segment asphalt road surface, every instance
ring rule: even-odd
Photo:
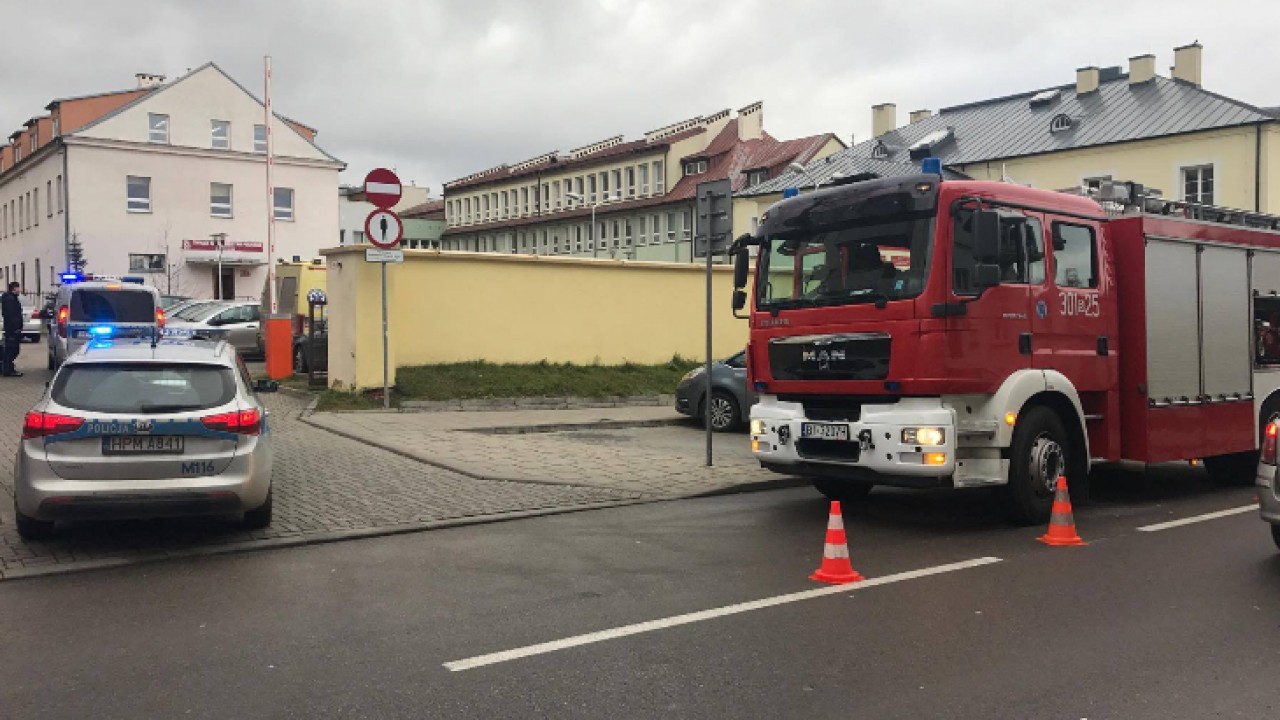
[[[419,534],[6,582],[0,586],[0,711],[6,718],[161,717],[226,718],[549,717],[1184,718],[1280,716],[1280,556],[1254,510],[1251,488],[1215,489],[1193,470],[1175,470],[1153,478],[1117,472],[1076,517],[1087,548],[1047,548],[1034,540],[1044,530],[1008,527],[982,494],[878,492],[845,513],[854,565],[869,581],[835,589],[808,580],[821,555],[828,505],[805,488],[645,505]],[[1240,507],[1242,511],[1151,532],[1139,528]]]

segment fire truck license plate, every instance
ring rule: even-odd
[[[801,438],[846,441],[850,441],[850,430],[848,424],[810,423],[801,423]]]

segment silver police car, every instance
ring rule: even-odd
[[[110,339],[110,326],[92,329],[94,338],[67,359],[54,376],[43,396],[26,416],[15,467],[14,499],[18,533],[27,540],[49,537],[59,519],[120,518],[242,513],[246,526],[260,528],[270,524],[272,516],[272,450],[267,413],[255,393],[275,389],[268,380],[253,385],[246,366],[228,343],[144,338]]]

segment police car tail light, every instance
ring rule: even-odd
[[[258,410],[250,409],[212,415],[202,418],[202,423],[210,429],[248,435],[258,435],[261,428],[261,416]]]
[[[1277,435],[1280,434],[1280,426],[1275,422],[1271,422],[1265,427],[1264,437],[1260,457],[1262,462],[1269,465],[1277,465]]]
[[[157,307],[155,312],[155,316],[157,325],[161,329],[165,327],[166,317],[165,312],[163,308]]]
[[[69,315],[69,306],[63,305],[58,309],[57,318],[57,330],[59,336],[65,338],[67,335],[67,323]]]
[[[80,428],[84,422],[82,418],[66,416],[52,413],[28,412],[25,417],[22,435],[24,439],[37,438],[71,432]]]

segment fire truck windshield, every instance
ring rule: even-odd
[[[770,309],[885,302],[916,297],[922,292],[927,277],[934,225],[934,212],[930,210],[890,215],[878,214],[829,227],[765,238],[761,251],[757,279],[757,308]]]

